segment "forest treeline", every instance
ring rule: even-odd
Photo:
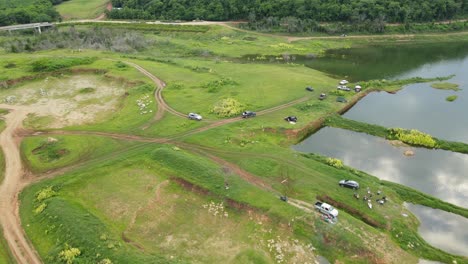
[[[22,24],[40,22],[50,22],[60,20],[60,15],[54,8],[53,6],[67,0],[36,0],[32,1],[24,0],[20,0],[16,1],[0,1],[0,26],[3,26],[15,24]]]
[[[120,19],[148,19],[171,20],[239,20],[260,21],[268,18],[279,20],[287,17],[291,17],[302,20],[308,20],[320,22],[347,22],[356,23],[379,20],[391,23],[429,22],[452,19],[458,17],[465,17],[468,13],[468,0],[342,0],[111,0],[114,8],[109,14],[109,18]]]

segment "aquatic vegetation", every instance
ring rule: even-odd
[[[438,82],[440,83],[435,83],[431,84],[431,87],[437,89],[448,90],[452,90],[456,91],[460,90],[459,87],[459,85],[457,84],[445,82]]]
[[[427,147],[432,148],[436,148],[437,144],[436,140],[430,135],[419,131],[414,129],[410,130],[406,130],[401,128],[391,128],[388,130],[389,134],[389,138],[392,139],[396,139],[409,144],[414,145]]]
[[[456,100],[458,97],[457,95],[450,95],[452,96],[448,96],[446,99],[446,101],[452,102]]]

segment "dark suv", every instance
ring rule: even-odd
[[[256,113],[251,111],[246,111],[242,113],[242,118],[246,118],[255,117],[256,115]]]
[[[341,187],[346,187],[354,189],[359,189],[359,183],[355,181],[349,180],[342,180],[338,182]]]

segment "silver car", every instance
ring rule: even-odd
[[[198,114],[194,113],[189,113],[188,116],[189,119],[194,120],[200,121],[202,120],[202,116]]]

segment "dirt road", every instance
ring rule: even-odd
[[[20,140],[16,133],[22,127],[22,122],[26,117],[28,112],[26,108],[3,105],[0,104],[0,108],[10,109],[12,110],[9,114],[5,115],[6,127],[4,131],[0,134],[0,144],[5,154],[5,177],[3,182],[0,186],[0,206],[1,210],[0,219],[0,223],[3,229],[5,238],[9,245],[11,251],[18,263],[39,264],[42,262],[37,253],[27,239],[22,228],[19,216],[18,195],[23,185],[23,177],[24,173],[21,161],[19,148]]]
[[[160,79],[152,74],[142,67],[137,64],[127,61],[123,61],[127,64],[133,67],[149,78],[153,81],[157,88],[154,95],[157,102],[158,109],[153,120],[153,123],[159,120],[163,117],[165,111],[167,111],[177,116],[179,116],[185,118],[187,117],[186,114],[179,112],[168,105],[163,98],[162,94],[162,90],[163,90],[167,84]]]

